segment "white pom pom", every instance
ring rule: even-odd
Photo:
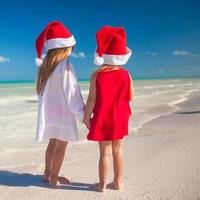
[[[95,60],[93,61],[95,65],[103,65],[104,63],[104,58],[102,57],[97,56],[93,59]]]
[[[43,61],[44,60],[40,58],[36,58],[35,61],[36,66],[40,67],[42,65]]]

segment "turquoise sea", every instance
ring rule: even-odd
[[[35,142],[34,142],[37,111],[37,97],[35,91],[35,82],[16,81],[18,82],[0,82],[0,131],[1,135],[0,146],[0,152],[9,151],[14,148],[14,149],[34,148]],[[133,115],[130,120],[130,133],[134,133],[137,134],[137,130],[142,127],[147,122],[162,115],[175,111],[177,108],[176,104],[184,101],[192,95],[194,95],[200,91],[200,79],[196,78],[181,79],[177,78],[175,79],[146,79],[134,80],[135,96],[135,100],[131,104]],[[87,80],[79,81],[84,100],[85,102],[88,94],[89,84]],[[80,139],[83,140],[86,138],[87,130],[83,124],[79,124],[80,135]]]

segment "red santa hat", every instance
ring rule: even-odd
[[[58,21],[54,21],[54,22],[49,23],[43,31],[41,32],[36,41],[36,49],[38,57],[35,61],[36,65],[39,66],[41,65],[43,61],[41,57],[42,57],[42,54],[44,47],[45,46],[47,50],[59,48],[68,47],[74,46],[76,42],[75,39],[71,33],[62,23]]]
[[[95,54],[94,63],[96,65],[101,65],[105,64],[114,65],[122,65],[126,64],[132,53],[130,49],[127,46],[126,38],[126,34],[125,30],[121,27],[117,27],[105,26],[103,28],[99,30],[96,34],[97,45],[97,49]]]

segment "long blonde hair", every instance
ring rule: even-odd
[[[67,47],[65,48],[60,48],[49,50],[48,51],[44,59],[43,63],[40,67],[38,71],[38,75],[37,79],[36,90],[38,95],[43,93],[43,91],[45,87],[47,81],[50,76],[53,72],[60,61],[67,58],[70,54],[72,49],[72,47]]]

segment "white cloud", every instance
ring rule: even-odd
[[[155,52],[152,53],[153,56],[157,56],[157,53]]]
[[[0,63],[10,62],[10,58],[5,58],[7,57],[0,56]]]
[[[185,50],[175,50],[173,53],[173,55],[180,56],[186,56],[190,54],[190,52]]]
[[[182,50],[175,50],[173,53],[173,55],[180,56],[188,56],[195,57],[199,57],[199,55],[194,53],[188,52],[190,51]]]
[[[72,52],[71,55],[72,57],[77,58],[79,57],[78,54],[77,54],[74,52]]]
[[[157,68],[158,73],[162,75],[166,74],[165,73],[165,71],[163,69],[159,68],[158,70]]]
[[[86,56],[84,52],[79,52],[78,54],[81,58],[85,58]]]
[[[148,51],[144,53],[147,55],[157,56],[158,54],[155,52],[150,52]]]
[[[200,72],[200,67],[194,67],[193,70],[197,72]]]
[[[77,58],[85,58],[86,56],[84,52],[77,52],[79,53],[72,52],[71,55],[72,57]]]

